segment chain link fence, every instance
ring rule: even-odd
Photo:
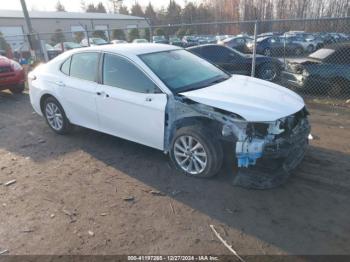
[[[344,104],[350,100],[350,17],[340,18],[306,19],[251,21],[236,21],[152,26],[143,28],[117,28],[109,30],[104,30],[67,32],[59,31],[30,35],[4,36],[12,51],[12,56],[16,59],[24,58],[31,59],[33,64],[37,61],[47,61],[67,50],[83,46],[106,44],[111,42],[115,44],[127,42],[152,42],[168,44],[179,46],[210,61],[230,73],[248,75],[274,82],[294,90],[304,97],[318,99],[322,99],[328,103]]]

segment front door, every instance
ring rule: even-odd
[[[163,150],[164,142],[165,110],[167,99],[166,94],[162,93],[156,85],[146,76],[142,70],[126,58],[120,56],[109,54],[104,55],[102,70],[102,84],[99,85],[97,92],[97,109],[100,121],[101,131],[129,140],[159,149]]]

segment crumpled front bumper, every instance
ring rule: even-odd
[[[311,129],[307,118],[301,120],[299,124],[295,127],[287,137],[281,137],[270,143],[265,145],[262,158],[258,160],[256,165],[248,168],[239,168],[233,182],[234,185],[252,189],[268,189],[277,187],[286,182],[294,169],[302,162],[308,145],[308,138]]]

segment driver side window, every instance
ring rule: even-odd
[[[116,55],[106,54],[104,55],[103,70],[103,84],[135,92],[142,93],[161,93],[161,90],[138,68],[133,64],[126,59]]]

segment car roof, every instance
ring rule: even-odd
[[[82,48],[75,50],[75,52],[94,51],[103,51],[121,54],[128,55],[139,55],[143,54],[160,52],[167,51],[182,49],[182,48],[175,46],[163,44],[147,43],[124,43],[126,44],[122,44],[116,45],[110,44],[98,46]]]
[[[186,48],[186,50],[195,50],[200,49],[204,47],[219,47],[221,48],[232,49],[228,47],[223,45],[217,44],[202,44],[204,45],[199,45],[191,47]]]

